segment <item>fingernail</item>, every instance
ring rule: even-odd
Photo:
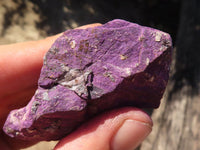
[[[131,120],[126,120],[118,130],[114,136],[111,143],[112,150],[132,150],[134,149],[148,136],[152,129],[152,124],[147,123],[139,121],[133,120],[129,119]]]

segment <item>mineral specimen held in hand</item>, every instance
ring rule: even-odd
[[[169,34],[162,32],[158,30],[121,20],[113,20],[101,26],[85,29],[79,29],[67,30],[62,36],[58,38],[46,54],[44,58],[44,62],[38,83],[38,88],[33,97],[27,106],[17,110],[13,110],[9,115],[3,129],[10,136],[25,140],[39,141],[42,140],[57,140],[70,133],[83,122],[102,111],[118,107],[127,106],[131,106],[147,108],[154,108],[158,107],[167,83],[169,74],[169,68],[171,60],[172,44],[171,39]]]

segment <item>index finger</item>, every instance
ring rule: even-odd
[[[42,40],[37,41],[33,41],[8,45],[1,45],[0,48],[0,101],[0,105],[2,109],[0,109],[0,118],[6,115],[10,110],[22,105],[22,103],[25,104],[30,98],[30,96],[34,91],[37,86],[37,82],[43,62],[43,57],[53,43],[58,37],[62,35],[62,33],[49,37]],[[93,27],[101,25],[97,23],[96,24],[92,24],[79,27],[79,29],[83,29]]]

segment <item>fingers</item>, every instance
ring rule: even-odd
[[[137,147],[146,137],[150,133],[152,129],[152,122],[150,118],[145,113],[138,109],[128,107],[130,108],[123,108],[104,113],[104,114],[93,119],[79,128],[74,132],[65,138],[60,141],[55,148],[57,150],[80,150],[78,149],[85,150],[91,149],[96,150],[131,150]]]
[[[14,44],[8,45],[1,45],[0,48],[0,101],[0,105],[5,109],[0,111],[0,119],[4,116],[11,110],[20,107],[25,104],[30,100],[30,96],[32,96],[37,86],[37,80],[38,80],[43,61],[44,56],[53,43],[62,33],[47,38],[42,40]],[[101,25],[97,23],[95,24],[87,25],[78,28],[82,29]],[[31,93],[28,96],[27,93]]]
[[[53,43],[61,34],[57,34],[57,35],[49,37],[43,40],[20,43],[8,45],[1,45],[0,48],[0,84],[4,86],[0,86],[0,94],[8,95],[17,90],[22,90],[18,87],[20,86],[26,87],[26,88],[37,84],[37,80],[39,76],[40,70],[42,66],[43,58],[45,54],[51,46]],[[79,28],[79,29],[83,29],[96,26],[97,26],[101,25],[97,23],[95,24],[87,25],[80,27]]]

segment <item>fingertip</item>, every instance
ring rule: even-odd
[[[94,23],[92,24],[84,25],[77,28],[75,29],[83,29],[95,27],[103,25],[99,23]]]
[[[123,124],[122,124],[114,135],[111,141],[111,149],[114,150],[132,150],[136,148],[147,136],[151,131],[152,130],[151,126],[147,123],[141,122],[136,120],[128,119],[129,120],[125,120]]]
[[[74,132],[63,139],[58,143],[55,149],[67,149],[72,150],[80,149],[84,150],[91,149],[98,150],[102,149],[107,150],[111,149],[115,150],[123,150],[136,147],[145,139],[147,135],[151,132],[153,123],[150,117],[145,113],[139,109],[135,108],[127,107],[128,108],[123,108],[110,111],[103,114],[94,118],[83,125]]]

